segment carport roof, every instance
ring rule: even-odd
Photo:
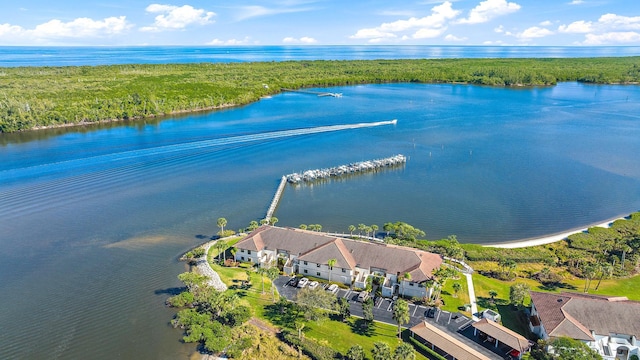
[[[491,359],[457,339],[447,333],[428,323],[423,321],[422,323],[415,326],[410,329],[413,334],[417,335],[440,349],[450,355],[457,359],[476,360],[491,360]]]

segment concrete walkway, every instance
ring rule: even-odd
[[[479,321],[479,319],[476,315],[478,312],[477,302],[472,278],[472,274],[466,272],[462,274],[466,277],[469,296],[471,308],[472,319],[475,321]]]

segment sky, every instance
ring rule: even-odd
[[[492,45],[569,46],[640,46],[640,0],[477,0],[419,1],[299,0],[240,0],[226,1],[204,0],[146,0],[84,0],[23,0],[0,2],[0,45],[49,46],[91,45],[98,46],[181,45],[380,45]]]

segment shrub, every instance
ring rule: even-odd
[[[281,334],[283,340],[290,345],[300,348],[303,353],[308,356],[315,360],[330,360],[340,358],[341,354],[333,349],[327,346],[322,345],[312,340],[304,338],[301,339],[297,337],[297,334],[292,333],[288,331],[283,331]]]

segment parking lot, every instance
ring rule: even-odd
[[[374,320],[394,325],[398,325],[392,317],[393,303],[392,299],[378,297],[374,299],[374,306],[373,310]],[[351,314],[363,318],[362,303],[357,301],[359,292],[347,289],[340,289],[336,294],[337,297],[341,297],[347,299],[350,305]],[[275,283],[280,295],[286,297],[289,301],[294,301],[297,293],[300,289],[287,284],[291,277],[286,276],[282,276],[275,280]],[[425,317],[426,306],[411,304],[410,302],[409,307],[410,323],[403,326],[411,327],[421,322]],[[326,286],[326,284],[321,284],[321,286]]]

